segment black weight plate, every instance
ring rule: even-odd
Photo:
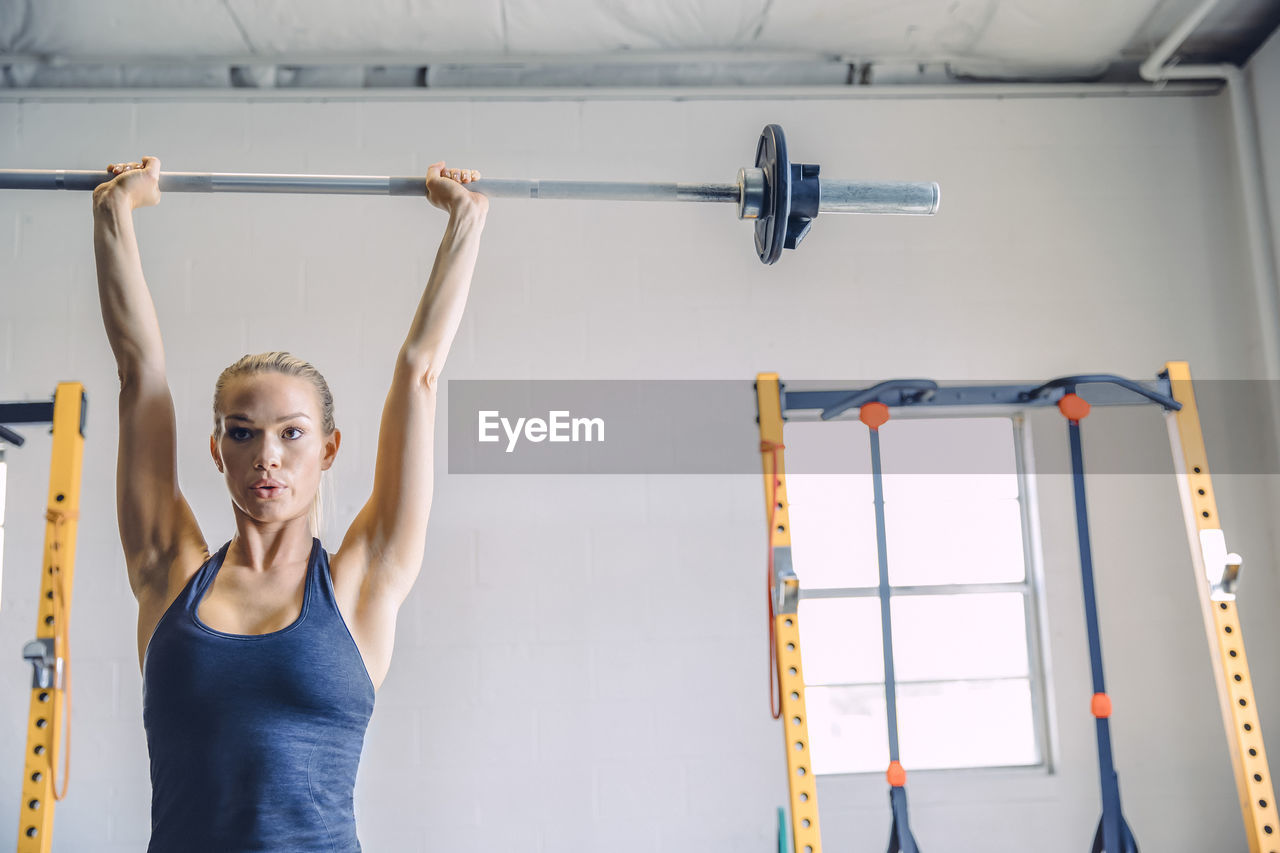
[[[755,223],[755,247],[760,260],[766,264],[773,264],[779,259],[784,247],[791,204],[791,171],[784,134],[780,125],[770,124],[765,127],[758,142],[755,166],[765,172],[765,196],[763,208]]]

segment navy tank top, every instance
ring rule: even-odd
[[[143,659],[143,717],[149,751],[152,792],[152,828],[148,853],[318,853],[356,853],[362,849],[356,834],[353,793],[365,732],[374,707],[375,691],[359,650],[337,606],[326,552],[313,537],[301,614],[291,626],[263,635],[237,635],[214,630],[198,619],[198,605],[224,561],[230,541],[202,565],[156,625]]]

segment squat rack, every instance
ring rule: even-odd
[[[1107,375],[1067,377],[1038,385],[939,386],[929,380],[893,380],[862,389],[787,392],[776,373],[757,374],[756,389],[769,542],[768,561],[770,631],[780,693],[791,807],[792,836],[796,853],[821,853],[816,786],[811,770],[798,620],[799,582],[792,565],[783,435],[787,412],[817,410],[825,421],[850,409],[935,406],[1031,407],[1057,405],[1072,425],[1073,455],[1079,455],[1079,423],[1091,405],[1127,405],[1158,402],[1165,410],[1176,479],[1217,690],[1250,853],[1279,853],[1280,826],[1274,813],[1274,796],[1236,604],[1235,587],[1242,558],[1227,551],[1219,520],[1188,363],[1169,361],[1154,382],[1138,383]],[[889,850],[916,851],[915,842],[905,824],[905,771],[893,761],[887,774],[895,816]],[[1105,723],[1112,707],[1104,692],[1095,695],[1090,705],[1099,727],[1100,755],[1105,734],[1108,765],[1110,745]],[[1093,849],[1103,850],[1103,825],[1109,823],[1108,767],[1103,767],[1104,814]],[[1122,839],[1105,853],[1121,853],[1134,843],[1125,826]],[[1123,824],[1111,771],[1115,801],[1109,831]],[[1077,508],[1083,510],[1083,474],[1077,471]],[[1087,524],[1081,524],[1082,552],[1087,553]],[[1101,683],[1099,658],[1094,684]],[[875,431],[875,419],[863,418]]]
[[[53,439],[36,639],[24,645],[23,658],[33,666],[17,843],[17,853],[51,853],[52,833],[56,803],[66,795],[67,775],[62,778],[62,792],[58,792],[57,768],[60,758],[69,754],[70,714],[69,617],[73,582],[87,403],[83,385],[75,382],[59,383],[52,401],[0,403],[0,440],[19,447],[25,440],[9,426],[51,423]]]

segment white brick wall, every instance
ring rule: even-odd
[[[154,152],[173,170],[419,173],[437,156],[499,176],[731,181],[766,121],[786,126],[794,157],[838,178],[940,180],[944,210],[936,219],[823,217],[800,250],[763,269],[729,207],[495,202],[467,315],[445,378],[751,378],[762,369],[790,378],[1028,379],[1097,369],[1146,378],[1169,359],[1189,359],[1198,378],[1262,375],[1226,104],[1222,97],[963,100],[617,101],[138,101],[107,93],[98,103],[0,99],[0,163],[7,167],[86,168]],[[468,477],[446,473],[444,428],[424,573],[399,618],[397,650],[369,731],[356,794],[361,836],[368,851],[656,852],[773,850],[774,809],[787,798],[782,743],[767,710],[759,477]],[[215,548],[233,532],[224,492],[208,461],[209,403],[217,371],[245,352],[284,347],[315,361],[331,381],[343,432],[329,547],[367,495],[385,385],[444,223],[440,213],[413,199],[173,196],[136,216],[145,265],[163,326],[179,419],[182,485]],[[55,850],[138,851],[146,840],[149,794],[134,622],[114,521],[116,377],[96,306],[88,196],[9,193],[0,197],[0,400],[46,397],[60,378],[85,381],[91,398],[72,642],[77,676],[72,797],[60,806]],[[1167,478],[1098,478],[1090,494],[1118,762],[1128,818],[1144,848],[1190,853],[1240,847],[1241,831],[1174,492]],[[1099,811],[1069,483],[1059,476],[1041,483],[1056,773],[913,773],[912,822],[922,846],[967,851],[1078,851],[1089,844]],[[0,653],[13,655],[0,671],[0,838],[14,837],[28,675],[16,658],[32,631],[49,441],[30,429],[28,447],[11,452]],[[1278,593],[1263,477],[1217,478],[1230,543],[1248,557],[1242,613],[1266,733],[1280,738],[1280,630],[1271,624]],[[819,794],[827,850],[882,850],[889,822],[881,776],[822,779]],[[1037,456],[1062,461],[1061,424],[1049,418],[1037,434]],[[1227,413],[1205,412],[1211,454]],[[1154,414],[1132,428],[1162,442],[1163,426]]]

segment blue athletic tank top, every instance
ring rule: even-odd
[[[353,793],[365,732],[374,707],[375,691],[358,648],[336,605],[327,553],[313,537],[301,614],[291,626],[264,635],[235,635],[214,630],[198,620],[198,605],[223,563],[230,541],[201,566],[160,620],[148,644],[143,665],[143,717],[149,750],[152,791],[152,830],[148,853],[318,853],[356,853],[361,850],[355,827]]]

